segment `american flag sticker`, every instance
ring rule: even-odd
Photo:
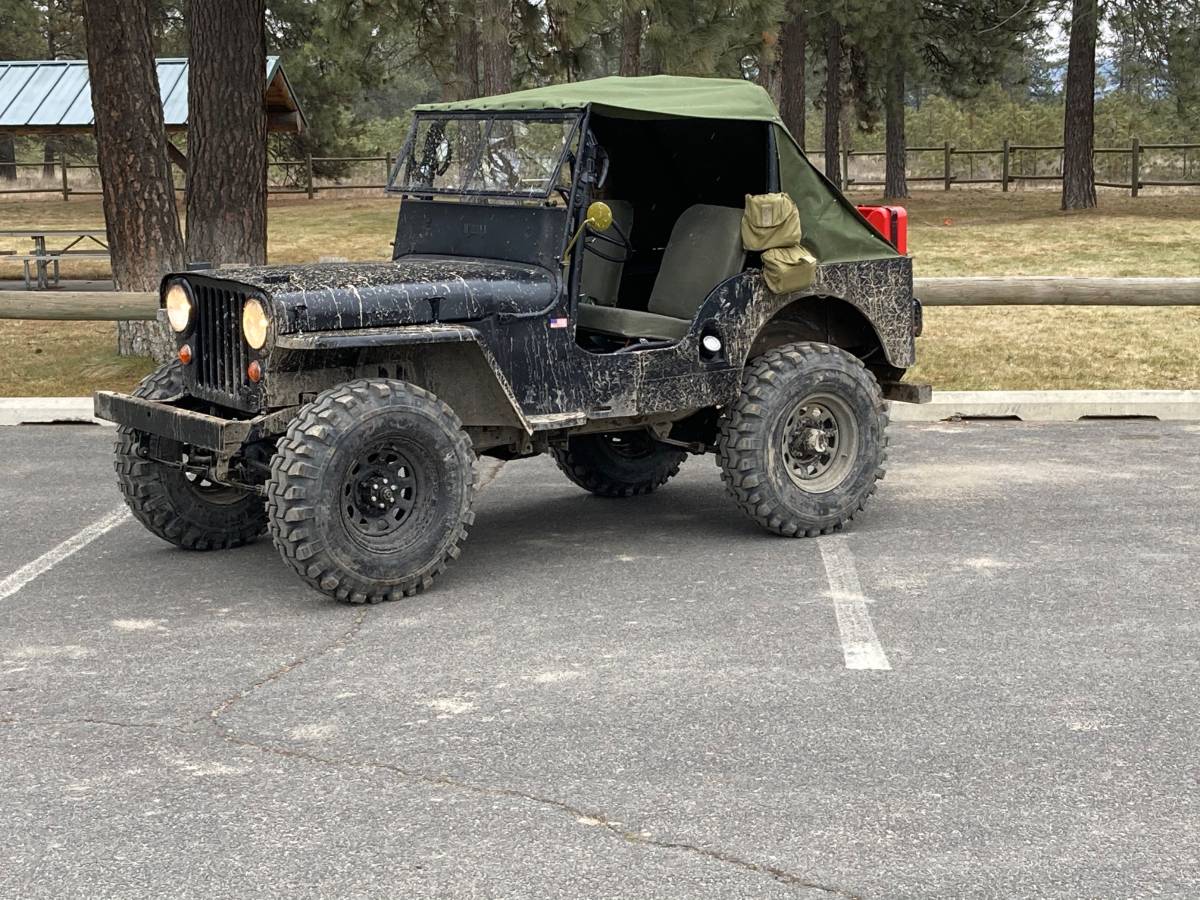
[[[563,329],[568,327],[568,318],[564,317],[550,318],[550,329]]]

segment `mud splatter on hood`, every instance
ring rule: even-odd
[[[558,290],[558,274],[536,266],[486,259],[411,256],[389,262],[324,263],[253,267],[228,266],[185,275],[218,286],[222,282],[252,287],[270,297],[280,333],[478,320],[497,313],[536,312],[552,305]]]

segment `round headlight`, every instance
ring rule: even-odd
[[[260,301],[251,297],[245,302],[242,312],[242,325],[245,338],[250,347],[256,350],[261,349],[266,343],[269,325],[269,319]]]
[[[187,290],[181,282],[173,282],[167,287],[164,304],[170,326],[176,333],[182,333],[187,329],[190,323],[192,311],[192,303]]]

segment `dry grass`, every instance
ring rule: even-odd
[[[98,389],[127,390],[154,367],[149,359],[120,357],[115,352],[115,326],[111,323],[85,323],[0,320],[0,396],[84,396]]]
[[[1180,276],[1200,274],[1200,193],[1151,195],[1135,199],[1113,193],[1102,193],[1098,210],[1061,212],[1057,192],[1037,191],[1004,193],[993,191],[923,192],[907,202],[910,226],[909,245],[916,273],[921,276],[996,275]]]
[[[1060,213],[1056,192],[957,191],[920,193],[906,204],[910,212],[910,249],[919,275],[1023,274],[1200,276],[1200,195],[1162,194],[1133,199],[1105,192],[1099,211]],[[1183,388],[1200,386],[1200,307],[1178,309],[1030,308],[935,308],[926,311],[926,334],[919,342],[919,363],[911,375],[944,389],[1049,388]],[[145,362],[122,360],[114,355],[114,327],[109,324],[0,322],[0,395],[74,395],[100,388],[128,388],[147,368]],[[312,201],[293,197],[272,200],[269,217],[269,255],[274,262],[299,262],[331,255],[355,259],[386,259],[390,253],[397,202],[365,196]],[[0,201],[0,227],[92,227],[103,221],[98,198],[77,200]],[[81,262],[63,268],[68,277],[104,277],[107,268]],[[0,261],[0,278],[19,277],[19,269]],[[47,360],[54,360],[54,373],[42,373]]]
[[[910,371],[909,380],[931,382],[937,389],[958,390],[1035,389],[1200,388],[1200,307],[1174,308],[991,307],[987,308],[942,307],[926,309],[925,336],[918,340],[918,365]]]

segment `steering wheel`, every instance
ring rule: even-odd
[[[584,242],[584,249],[608,261],[623,263],[627,261],[633,252],[633,247],[626,231],[614,220],[609,228],[616,233],[616,238],[606,231],[602,232],[588,225],[585,232],[596,240]],[[601,242],[621,250],[621,256],[613,256],[601,251],[596,245]]]

